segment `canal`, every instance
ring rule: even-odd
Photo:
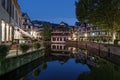
[[[49,45],[46,45],[45,48],[44,53],[45,51],[45,56],[42,57],[27,64],[1,76],[0,75],[0,80],[120,80],[120,66],[117,64],[115,64],[94,54],[90,54],[87,50],[81,49],[77,47],[66,46],[65,44],[53,44]]]

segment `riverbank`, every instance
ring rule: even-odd
[[[28,63],[30,63],[30,62],[35,60],[43,56],[44,56],[44,49],[40,49],[35,51],[34,51],[23,54],[17,55],[19,56],[14,55],[11,57],[7,58],[4,60],[0,62],[0,75],[2,75],[13,70],[22,66]]]

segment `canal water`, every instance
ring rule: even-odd
[[[98,56],[88,54],[88,52],[79,48],[67,46],[64,44],[53,44],[49,45],[46,45],[45,48],[45,56],[24,66],[4,75],[0,80],[36,80],[120,80],[120,66],[112,63],[108,61],[105,59],[101,58]]]

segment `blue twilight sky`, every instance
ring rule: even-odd
[[[76,21],[75,10],[75,0],[18,0],[21,8],[22,12],[27,12],[31,19],[32,20],[42,20],[51,22],[56,23],[61,23],[59,22],[63,21],[69,24],[70,25],[74,25],[74,24],[77,20]]]

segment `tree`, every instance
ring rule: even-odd
[[[42,34],[44,42],[45,41],[50,41],[51,39],[51,29],[52,27],[50,23],[44,23],[43,26],[43,30],[41,34]]]
[[[120,31],[120,18],[119,20],[120,14],[120,0],[78,0],[80,1],[76,2],[76,15],[78,20],[81,21],[85,21],[86,19],[90,20],[88,21],[94,25],[97,25],[97,27],[102,27],[102,28],[107,30],[112,31],[112,33]]]

